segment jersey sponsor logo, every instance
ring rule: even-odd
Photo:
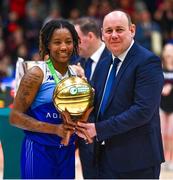
[[[52,77],[54,76],[50,75],[47,77],[47,81],[51,81],[55,79]]]

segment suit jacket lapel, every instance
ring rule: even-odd
[[[94,73],[92,77],[92,81],[93,80],[97,71],[97,69],[98,69],[100,64],[102,64],[102,63],[110,54],[110,52],[106,49],[108,48],[105,48],[100,57],[95,69]]]
[[[135,46],[136,48],[135,44],[134,44],[131,49],[130,49],[123,62],[120,68],[114,83],[113,82],[112,90],[108,99],[108,101],[105,108],[106,111],[106,109],[109,105],[111,101],[115,94],[117,88],[120,81],[120,80],[125,72],[126,69],[131,67],[130,66],[130,65],[134,59],[133,58],[133,57],[135,53]]]
[[[108,57],[104,59],[104,63],[100,64],[99,68],[98,66],[98,71],[96,72],[94,80],[93,79],[94,84],[96,83],[96,85],[97,86],[93,85],[95,89],[96,87],[96,91],[97,95],[96,96],[97,98],[95,102],[96,102],[95,107],[97,107],[98,110],[101,101],[104,89],[105,84],[107,77],[107,75],[109,71],[110,66],[112,62],[112,57],[110,54]]]
[[[100,59],[102,62],[102,59],[110,55],[111,54],[106,47],[105,48],[101,55]]]

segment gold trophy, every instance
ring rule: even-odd
[[[54,104],[58,111],[62,112],[66,110],[69,112],[73,119],[74,118],[80,116],[90,107],[92,106],[93,102],[93,91],[91,87],[85,79],[80,78],[76,76],[72,76],[62,80],[56,87],[54,91],[53,98],[53,100]]]
[[[49,60],[46,62],[48,65],[49,69],[51,72],[57,85],[56,86],[53,95],[53,101],[56,108],[62,115],[64,123],[70,123],[71,121],[76,123],[78,121],[86,122],[88,119],[89,115],[93,109],[92,105],[93,107],[94,92],[92,88],[89,83],[85,79],[75,76],[71,76],[60,81],[57,77],[55,70],[53,67],[51,60]],[[62,139],[61,143],[65,145],[68,145],[70,138],[70,136],[74,133],[69,130],[66,136],[66,138]],[[83,132],[86,137],[87,141],[90,143],[93,141],[85,130]]]
[[[72,76],[62,80],[56,87],[53,94],[53,101],[56,108],[61,113],[63,117],[64,123],[68,123],[72,121],[76,122],[77,120],[81,121],[86,122],[91,111],[92,111],[93,99],[94,94],[92,88],[85,79],[80,78],[76,76]],[[69,140],[72,133],[69,130],[65,139],[63,139],[61,143],[65,145],[68,145]],[[88,142],[91,144],[92,140],[85,130],[83,132],[86,137]]]

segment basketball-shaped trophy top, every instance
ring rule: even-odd
[[[93,105],[94,93],[92,88],[88,82],[86,80],[76,76],[71,76],[60,81],[60,82],[56,87],[53,94],[53,101],[55,106],[57,110],[61,112],[67,110],[70,114],[72,116],[80,116],[89,108]]]

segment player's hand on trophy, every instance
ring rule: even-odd
[[[80,78],[86,79],[84,70],[79,62],[78,64],[77,62],[77,65],[70,65],[74,68],[72,69],[75,69],[75,71],[77,74],[77,76],[82,77]]]
[[[66,137],[69,132],[70,131],[74,133],[75,129],[75,126],[74,125],[66,124],[62,123],[64,124],[61,124],[57,125],[56,132],[57,135],[63,138],[67,138]]]
[[[68,145],[71,135],[75,132],[79,134],[85,139],[87,143],[92,143],[93,141],[89,134],[88,133],[85,128],[81,127],[77,127],[77,122],[80,121],[84,123],[86,123],[90,114],[93,109],[93,107],[90,108],[85,112],[84,113],[81,117],[82,118],[77,119],[76,118],[74,122],[71,117],[69,112],[66,110],[62,112],[61,113],[64,123],[64,127],[65,127],[67,131],[65,132],[65,136],[62,140],[61,143],[65,145]]]
[[[74,122],[71,118],[70,113],[66,110],[64,111],[63,112],[62,110],[61,115],[63,119],[63,126],[65,131],[65,135],[62,140],[61,143],[62,144],[66,146],[69,144],[70,138],[73,133],[75,133],[76,122]]]

